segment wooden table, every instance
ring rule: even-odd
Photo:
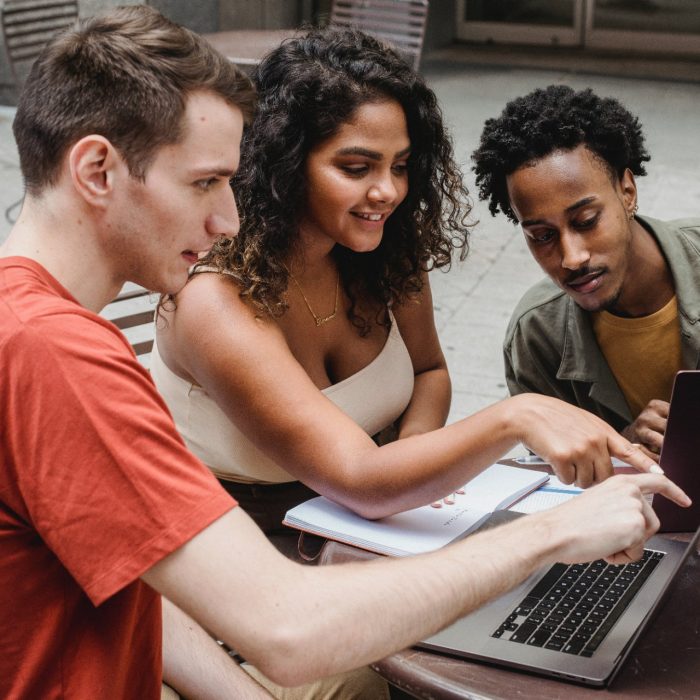
[[[600,700],[607,698],[630,700],[670,698],[700,699],[700,557],[697,551],[691,554],[658,614],[644,633],[610,689],[595,689],[453,658],[430,652],[410,649],[399,652],[373,665],[378,672],[391,683],[418,698],[434,700],[513,700]],[[373,558],[375,555],[350,546],[328,541],[320,557],[320,563],[335,563]],[[690,536],[676,535],[676,539],[688,540]]]
[[[212,46],[234,63],[243,67],[253,67],[258,64],[265,55],[278,46],[285,39],[295,36],[300,31],[293,29],[280,29],[278,30],[242,30],[224,31],[212,33],[206,33],[202,35]]]

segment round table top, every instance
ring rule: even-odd
[[[202,35],[212,46],[234,63],[244,65],[254,65],[260,62],[265,55],[280,44],[285,39],[293,36],[299,31],[294,29],[274,29],[272,30],[236,30],[207,33]]]
[[[610,689],[596,689],[446,656],[438,653],[409,649],[396,653],[372,666],[391,683],[419,698],[431,699],[510,700],[517,695],[518,700],[572,700],[613,697],[618,700],[648,698],[700,698],[700,615],[696,610],[700,595],[700,557],[696,550],[688,559],[656,616],[642,635]],[[321,557],[321,564],[372,558],[376,555],[336,542],[327,542]],[[683,536],[674,536],[675,540],[688,538]]]

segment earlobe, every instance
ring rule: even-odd
[[[92,135],[81,138],[69,151],[68,162],[72,182],[76,190],[86,201],[94,206],[104,206],[109,198],[113,190],[116,171],[122,164],[121,159],[109,140],[99,135]]]

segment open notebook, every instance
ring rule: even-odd
[[[437,508],[427,505],[376,520],[368,520],[321,496],[305,502],[288,511],[283,523],[293,528],[383,554],[398,556],[412,555],[437,549],[472,532],[494,511],[507,508],[548,480],[548,474],[495,463],[464,486],[464,494],[455,494],[454,503]]]

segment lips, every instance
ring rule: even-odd
[[[388,213],[364,212],[351,212],[351,214],[357,218],[370,222],[375,223],[380,222],[387,218]]]
[[[565,285],[577,293],[585,294],[593,292],[600,286],[602,276],[605,272],[605,270],[597,270],[578,275],[565,281]]]
[[[184,259],[191,265],[195,264],[200,258],[200,253],[189,250],[184,250],[181,255]]]

